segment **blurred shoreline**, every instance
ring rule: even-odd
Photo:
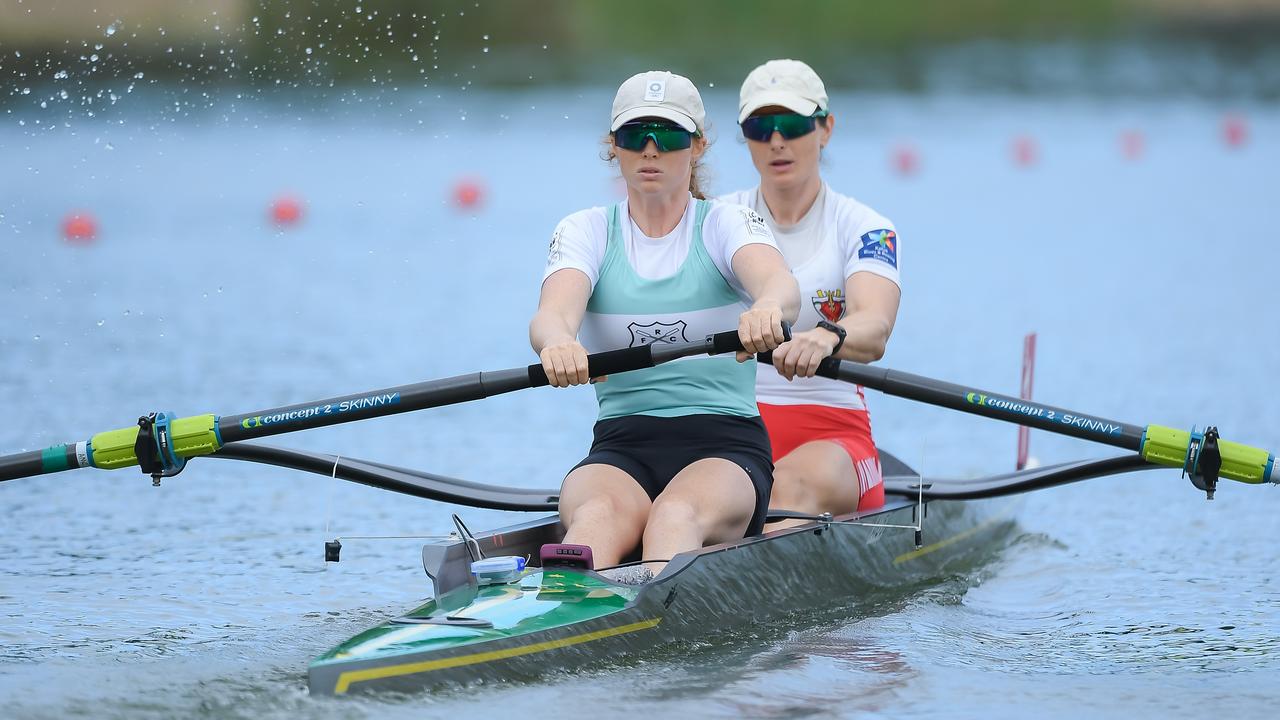
[[[148,83],[180,81],[188,87],[225,85],[301,92],[317,97],[352,88],[532,88],[552,84],[609,86],[636,69],[661,66],[676,69],[711,87],[736,86],[748,68],[770,57],[797,56],[813,64],[832,88],[926,92],[946,90],[1022,93],[1144,94],[1273,99],[1280,97],[1280,0],[1083,0],[1068,3],[1037,0],[923,0],[899,5],[867,0],[778,3],[755,0],[696,4],[651,0],[640,6],[582,0],[361,1],[315,2],[252,0],[105,0],[89,7],[67,0],[0,0],[0,107],[20,103],[33,86],[80,83],[87,89],[129,77]]]

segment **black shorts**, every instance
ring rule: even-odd
[[[695,461],[708,458],[723,458],[737,464],[747,472],[756,493],[755,509],[746,536],[758,535],[762,530],[767,512],[773,477],[772,453],[766,429],[758,416],[748,418],[729,415],[700,414],[667,418],[641,415],[628,416],[599,421],[594,425],[594,438],[589,454],[575,468],[593,464],[603,464],[619,468],[637,481],[651,499],[656,499],[676,474]]]

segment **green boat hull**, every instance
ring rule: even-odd
[[[483,679],[527,678],[625,656],[669,643],[774,618],[794,611],[846,604],[871,589],[898,586],[933,578],[981,558],[1010,537],[1014,525],[1009,501],[936,501],[925,504],[924,542],[917,548],[913,529],[896,526],[914,526],[919,507],[909,499],[893,498],[883,508],[677,555],[654,581],[639,587],[614,584],[596,573],[564,569],[529,568],[517,583],[477,588],[457,580],[457,570],[470,564],[461,541],[424,547],[425,561],[456,572],[452,588],[409,614],[353,637],[312,662],[308,682],[312,694],[328,695],[387,690],[410,691]],[[476,537],[484,554],[536,556],[542,543],[559,541],[563,528],[551,517]]]

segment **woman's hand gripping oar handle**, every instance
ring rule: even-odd
[[[636,347],[601,352],[588,355],[588,370],[590,377],[594,378],[617,373],[652,367],[679,358],[705,354],[714,355],[738,352],[744,349],[737,331],[725,331],[708,336],[701,342],[677,343],[656,342]],[[550,384],[541,364],[528,365],[529,387],[538,387]],[[783,322],[783,335],[788,341],[791,336],[790,323]]]

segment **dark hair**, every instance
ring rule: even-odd
[[[703,187],[706,183],[705,170],[702,158],[694,161],[692,166],[688,191],[693,197],[700,200],[707,200]],[[612,133],[605,135],[602,141],[604,148],[601,154],[601,159],[612,164],[616,162],[616,154],[613,150],[613,145],[611,141]],[[706,143],[706,149],[710,147],[711,142],[705,130],[699,135],[695,135],[695,138],[702,137]]]

